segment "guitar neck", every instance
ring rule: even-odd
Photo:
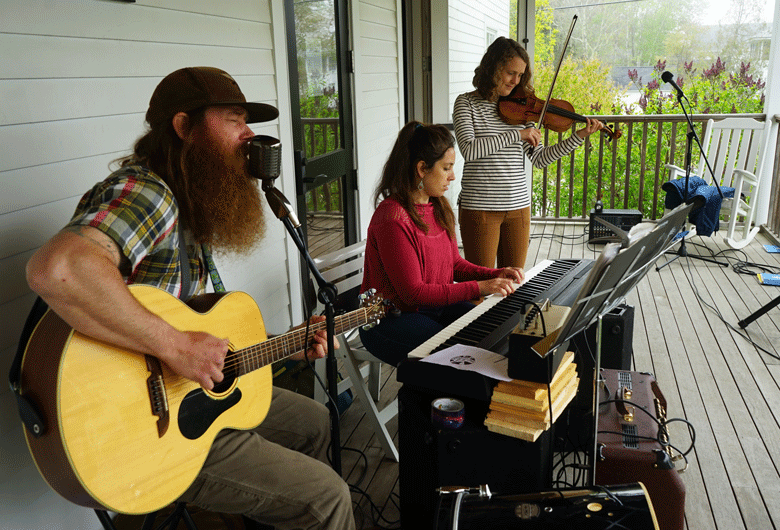
[[[326,329],[326,321],[321,321],[305,327],[297,328],[284,334],[269,339],[258,344],[229,353],[226,359],[226,365],[234,365],[238,376],[252,372],[273,363],[287,358],[308,349],[313,343],[313,336],[317,331]],[[335,318],[334,329],[336,335],[340,334],[365,324],[369,321],[367,309],[362,308]]]

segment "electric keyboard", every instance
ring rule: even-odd
[[[485,298],[483,302],[409,353],[408,358],[422,358],[454,344],[465,344],[503,353],[495,349],[496,345],[517,326],[524,315],[524,309],[531,302],[541,303],[548,298],[557,305],[571,306],[582,284],[576,280],[583,279],[592,266],[594,260],[543,260],[525,273],[523,283],[512,293],[505,297],[494,295]]]
[[[524,317],[528,304],[532,302],[539,304],[548,299],[556,305],[571,306],[594,263],[591,259],[566,259],[562,260],[545,260],[526,271],[523,283],[507,297],[495,296],[486,297],[483,302],[409,353],[409,359],[398,366],[397,377],[399,382],[446,392],[450,392],[489,401],[495,381],[479,374],[430,363],[420,363],[419,359],[455,344],[466,344],[506,355],[508,348],[508,337]]]

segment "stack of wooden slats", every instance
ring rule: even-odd
[[[534,441],[551,426],[550,415],[550,401],[547,384],[518,380],[500,381],[494,389],[488,414],[485,420],[486,427],[491,431],[522,439],[528,441]],[[575,396],[579,382],[573,353],[567,351],[549,386],[552,405],[552,422],[554,422]]]

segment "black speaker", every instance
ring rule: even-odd
[[[570,343],[570,349],[574,351],[580,379],[577,394],[568,408],[568,427],[564,433],[562,428],[560,434],[568,439],[565,447],[576,449],[583,445],[588,445],[592,439],[595,427],[592,421],[593,399],[593,373],[595,364],[597,321],[584,332],[574,337]],[[634,306],[621,304],[602,317],[602,329],[601,368],[629,371],[631,367],[633,345]]]
[[[453,486],[476,487],[486,483],[492,491],[498,493],[523,493],[540,491],[551,487],[551,430],[546,431],[533,443],[488,431],[483,424],[489,406],[487,402],[456,396],[465,403],[465,420],[463,426],[454,430],[440,429],[431,423],[431,401],[443,395],[403,385],[398,393],[399,409],[399,482],[401,526],[404,530],[429,530],[434,524],[438,494],[435,488]]]
[[[633,352],[633,345],[634,307],[626,304],[621,304],[602,317],[601,368],[630,371]],[[596,336],[598,323],[596,322],[585,331],[589,350],[593,355],[596,351]],[[591,365],[593,364],[593,357],[588,353]]]
[[[602,240],[617,239],[617,236],[613,230],[598,221],[598,219],[602,219],[610,223],[627,232],[634,226],[638,224],[642,221],[642,213],[637,210],[629,210],[607,209],[599,211],[593,209],[590,211],[589,234],[589,241]]]

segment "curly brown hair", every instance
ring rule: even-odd
[[[516,41],[502,36],[497,38],[488,48],[475,71],[472,83],[481,97],[494,102],[498,99],[496,90],[502,71],[513,58],[518,57],[526,63],[526,70],[522,75],[518,86],[522,87],[524,94],[533,94],[533,88],[531,84],[532,73],[530,59],[526,50]]]

